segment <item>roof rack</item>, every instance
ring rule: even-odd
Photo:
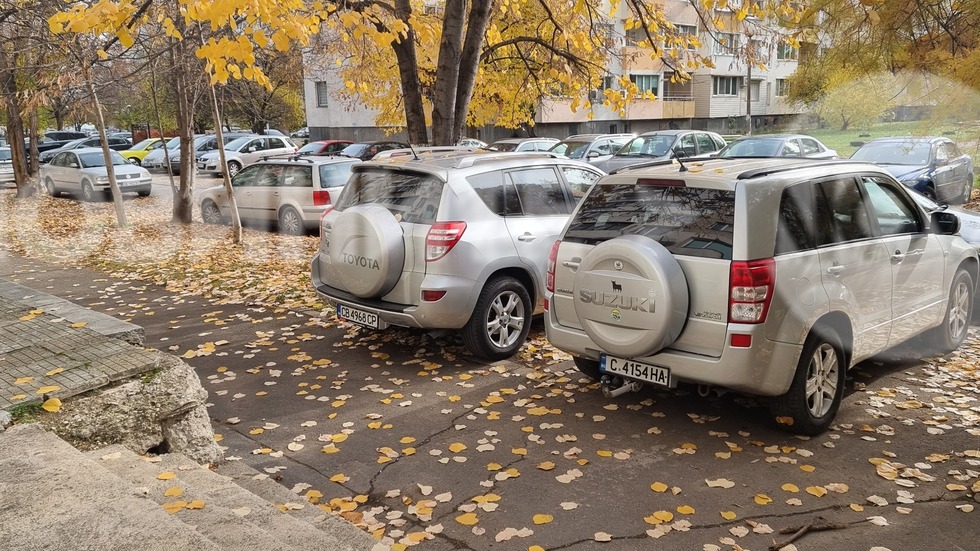
[[[870,164],[864,161],[858,161],[846,159],[840,160],[831,160],[809,159],[808,162],[803,162],[785,165],[768,167],[750,170],[741,173],[735,178],[738,180],[745,180],[808,167],[826,165],[831,165]]]
[[[502,152],[491,150],[485,150],[481,149],[460,158],[455,168],[466,168],[471,167],[478,163],[489,162],[504,159],[510,159],[523,157],[542,158],[564,158],[564,156],[553,152],[544,151],[526,152]]]

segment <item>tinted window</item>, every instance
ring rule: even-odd
[[[925,142],[903,141],[895,142],[888,142],[868,143],[857,150],[850,158],[857,160],[875,162],[885,164],[912,165],[924,165],[930,163],[931,145]]]
[[[674,254],[727,259],[731,259],[735,205],[735,191],[631,184],[604,185],[600,183],[593,188],[583,201],[565,236],[568,241],[595,244],[624,235],[642,235],[657,241]]]
[[[689,134],[679,137],[678,144],[674,149],[675,153],[680,152],[687,156],[693,156],[697,154],[695,143],[695,134]]]
[[[811,190],[809,184],[801,184],[785,188],[781,199],[777,229],[775,249],[775,254],[780,254],[809,249],[815,247],[813,210],[811,206]]]
[[[254,185],[253,183],[262,165],[252,165],[241,170],[232,180],[232,185],[237,187]]]
[[[271,165],[259,165],[256,176],[253,182],[253,186],[261,186],[265,187],[278,186],[280,181],[280,176],[285,168],[281,165]]]
[[[319,166],[318,170],[320,177],[320,184],[321,188],[336,187],[344,185],[350,177],[351,168],[355,162],[343,162],[339,163],[324,164]]]
[[[804,154],[809,155],[818,153],[822,151],[822,149],[818,143],[815,140],[807,138],[801,138],[800,140]]]
[[[313,187],[312,166],[298,166],[292,165],[284,167],[283,185],[291,187]]]
[[[698,133],[696,136],[697,144],[700,152],[705,153],[717,150],[717,148],[714,142],[708,134]]]
[[[493,171],[487,173],[479,174],[468,177],[467,181],[490,211],[501,216],[505,215],[504,202],[504,190],[502,173],[498,171]]]
[[[490,148],[495,149],[499,151],[503,151],[507,152],[512,151],[516,151],[519,144],[511,143],[495,143],[490,146]]]
[[[276,149],[283,148],[287,147],[284,141],[280,138],[268,138],[267,141],[269,149]]]
[[[562,186],[557,174],[553,168],[539,168],[535,169],[513,171],[506,174],[515,190],[520,203],[519,210],[512,210],[512,204],[507,204],[507,214],[523,213],[525,215],[548,215],[567,214],[571,211]]]
[[[895,186],[894,184],[884,179],[869,177],[863,177],[862,184],[873,208],[881,235],[888,235],[920,232],[921,228],[917,214],[917,210]]]
[[[818,219],[818,228],[822,229],[818,244],[832,244],[866,238],[871,236],[872,232],[865,204],[858,189],[856,181],[850,178],[845,178],[818,183],[815,192],[815,200]]]
[[[337,203],[337,210],[343,210],[350,206],[372,203],[382,205],[405,222],[416,223],[431,223],[435,221],[444,183],[437,178],[428,174],[409,171],[375,170],[369,169],[353,172]]]
[[[800,147],[796,140],[786,140],[783,145],[781,156],[802,156],[802,152]]]
[[[617,156],[663,156],[667,154],[675,138],[673,135],[653,135],[649,136],[641,136],[634,139],[624,146],[617,154]]]
[[[583,197],[591,186],[601,175],[591,171],[575,167],[562,167],[563,174],[571,189],[573,198],[576,202]]]

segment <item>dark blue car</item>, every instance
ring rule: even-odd
[[[892,137],[875,139],[860,147],[850,158],[875,163],[882,166],[905,185],[932,199],[948,203],[964,203],[969,201],[974,182],[974,174],[971,157],[961,152],[953,141],[944,137]]]

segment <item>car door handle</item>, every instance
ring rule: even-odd
[[[836,276],[840,275],[844,270],[845,266],[835,262],[833,265],[827,268],[827,273],[831,275]]]
[[[569,268],[573,270],[577,270],[581,262],[581,258],[576,257],[572,259],[564,261],[561,263],[563,267]]]
[[[517,240],[524,242],[530,242],[536,239],[536,236],[527,232],[525,232],[525,233],[519,236]]]

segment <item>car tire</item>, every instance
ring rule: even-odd
[[[965,270],[959,270],[954,277],[946,310],[942,324],[930,332],[930,343],[937,353],[945,354],[958,348],[966,338],[971,321],[974,303],[973,296],[975,288],[971,277]]]
[[[53,180],[50,178],[46,178],[44,182],[45,189],[50,196],[56,197],[60,194],[55,187]]]
[[[278,227],[280,232],[290,235],[301,235],[305,234],[305,224],[298,212],[293,207],[284,207],[280,212],[278,219]]]
[[[229,178],[232,178],[238,174],[242,168],[242,166],[239,162],[235,161],[229,161],[227,167],[228,165],[228,174]]]
[[[922,195],[923,195],[934,202],[938,202],[938,200],[936,192],[932,185],[929,185],[922,189]]]
[[[139,197],[146,197],[151,195],[151,190],[141,190],[137,192],[137,193]]]
[[[780,427],[797,434],[812,436],[821,434],[830,427],[841,404],[845,386],[847,362],[839,337],[833,330],[817,326],[807,336],[791,386],[784,395],[773,398],[770,402],[770,412]]]
[[[93,202],[97,199],[95,190],[91,183],[87,181],[82,181],[81,186],[81,191],[82,197],[85,201],[89,202]]]
[[[598,361],[587,358],[577,357],[578,356],[572,358],[577,369],[586,376],[594,380],[599,380],[601,377],[600,364]]]
[[[469,321],[463,328],[461,334],[466,348],[476,357],[490,361],[495,361],[511,357],[523,346],[529,332],[533,307],[528,291],[521,282],[511,277],[499,277],[489,281],[481,292]]]
[[[958,202],[961,204],[965,204],[970,202],[972,196],[972,192],[974,185],[974,176],[970,173],[967,178],[967,181]]]
[[[208,224],[223,224],[224,220],[219,208],[214,201],[206,200],[201,204],[201,215],[204,222]]]

